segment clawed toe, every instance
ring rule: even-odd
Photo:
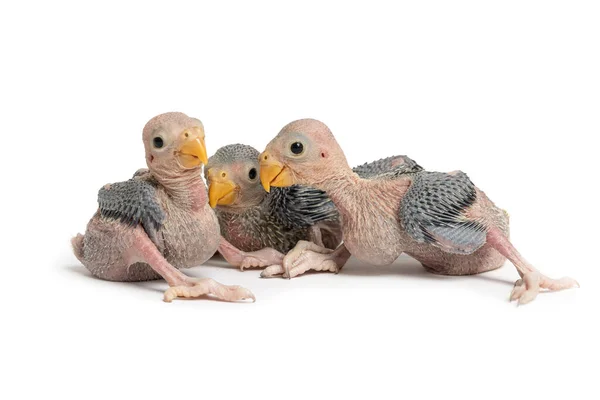
[[[510,301],[514,301],[517,300],[519,305],[524,305],[534,300],[542,289],[549,291],[555,291],[567,289],[575,287],[580,287],[579,283],[575,280],[569,277],[565,277],[558,279],[552,279],[545,276],[536,271],[526,274],[516,282],[510,296]]]
[[[578,282],[572,278],[568,277],[562,277],[562,278],[555,280],[548,278],[542,279],[540,286],[546,289],[553,291],[567,289],[575,287],[580,287]]]
[[[249,257],[246,257],[242,262],[239,268],[242,272],[247,269],[259,268],[262,267],[261,263],[257,260],[253,258]]]
[[[246,269],[257,268],[264,268],[273,265],[281,263],[284,255],[275,250],[270,248],[266,248],[261,250],[245,253],[243,253],[243,259],[240,265],[240,270],[243,271]]]
[[[249,290],[240,286],[229,286],[221,284],[211,279],[202,279],[197,281],[192,282],[188,285],[182,285],[169,287],[165,292],[163,298],[165,302],[171,302],[177,298],[197,298],[208,295],[221,300],[232,302],[250,299],[254,302],[256,301],[254,294]]]
[[[301,275],[310,270],[319,271],[324,271],[338,273],[340,269],[335,261],[329,249],[325,249],[326,253],[320,253],[301,247],[294,248],[284,259],[281,265],[273,265],[268,267],[261,273],[261,277],[268,278],[276,276],[280,276],[286,279],[290,279]]]
[[[273,265],[268,267],[261,272],[261,278],[270,278],[284,274],[285,272],[282,265]]]

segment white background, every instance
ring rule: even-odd
[[[321,398],[598,398],[598,238],[598,135],[600,131],[600,13],[597,1],[407,2],[350,4],[301,1],[295,4],[210,2],[144,4],[23,1],[0,5],[2,158],[2,275],[0,389],[1,398],[256,398],[260,399]],[[165,283],[123,284],[94,280],[70,253],[69,238],[84,229],[96,208],[97,190],[106,183],[125,180],[144,164],[141,129],[155,114],[178,110],[203,120],[210,154],[223,145],[239,141],[261,149],[288,121],[309,116],[327,122],[353,165],[393,154],[408,154],[429,170],[463,170],[500,206],[510,211],[513,243],[534,265],[553,278],[568,275],[580,280],[581,289],[543,295],[523,308],[507,302],[517,272],[508,262],[501,270],[474,277],[440,277],[428,274],[416,262],[404,257],[388,268],[371,267],[352,260],[340,275],[312,274],[291,280],[259,280],[259,271],[241,272],[218,263],[191,269],[189,273],[251,288],[258,299],[255,304],[231,304],[207,300],[161,302]]]

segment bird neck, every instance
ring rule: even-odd
[[[158,182],[164,187],[165,191],[173,200],[177,204],[193,211],[199,210],[207,204],[208,199],[206,187],[201,177],[201,169],[189,169],[175,175],[167,174],[154,175]]]
[[[343,204],[347,199],[347,193],[354,191],[357,187],[361,186],[362,179],[349,168],[338,169],[330,175],[323,177],[322,181],[316,183],[314,186],[319,189],[325,191],[335,204]]]
[[[377,212],[397,214],[394,210],[398,207],[402,198],[411,183],[410,179],[365,179],[361,178],[349,168],[343,175],[339,175],[334,179],[329,179],[322,183],[318,188],[326,192],[338,209],[342,217],[355,216],[363,212]]]

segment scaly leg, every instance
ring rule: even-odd
[[[535,299],[541,289],[545,289],[553,291],[571,288],[576,286],[579,287],[578,282],[571,278],[565,277],[558,279],[552,279],[542,274],[524,259],[503,233],[498,228],[492,228],[488,231],[487,240],[495,249],[512,262],[521,277],[516,283],[510,297],[511,301],[518,300],[518,304],[525,304]]]
[[[225,301],[236,301],[248,299],[255,301],[254,295],[248,290],[239,286],[229,286],[221,284],[209,278],[192,278],[184,274],[169,263],[163,256],[153,243],[143,231],[136,234],[136,235],[130,255],[131,263],[138,262],[145,262],[166,280],[170,287],[164,294],[164,301],[169,302],[178,297],[194,298],[206,295],[212,296]]]
[[[282,274],[284,278],[292,278],[302,274],[309,270],[326,271],[338,273],[350,257],[350,253],[342,243],[336,250],[328,249],[307,241],[299,241],[295,247],[285,256],[281,265],[274,265],[267,268],[262,272],[261,277],[271,277]]]
[[[252,252],[244,252],[238,249],[222,237],[221,242],[219,246],[218,251],[225,259],[230,264],[238,267],[242,270],[249,268],[262,268],[277,264],[281,264],[285,255],[271,248],[266,248]]]

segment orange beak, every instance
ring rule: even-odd
[[[266,151],[260,155],[260,177],[262,185],[267,192],[270,192],[270,187],[286,187],[295,184],[293,176],[290,172],[289,168],[277,160]]]
[[[226,177],[226,173],[221,171],[216,171],[212,168],[208,171],[209,193],[209,203],[212,208],[214,208],[218,205],[231,205],[237,198],[239,186]]]
[[[197,134],[199,133],[192,134],[191,130],[185,130],[181,135],[182,143],[177,152],[177,154],[182,165],[186,168],[193,168],[202,164],[206,165],[208,161],[207,153],[203,134]]]

